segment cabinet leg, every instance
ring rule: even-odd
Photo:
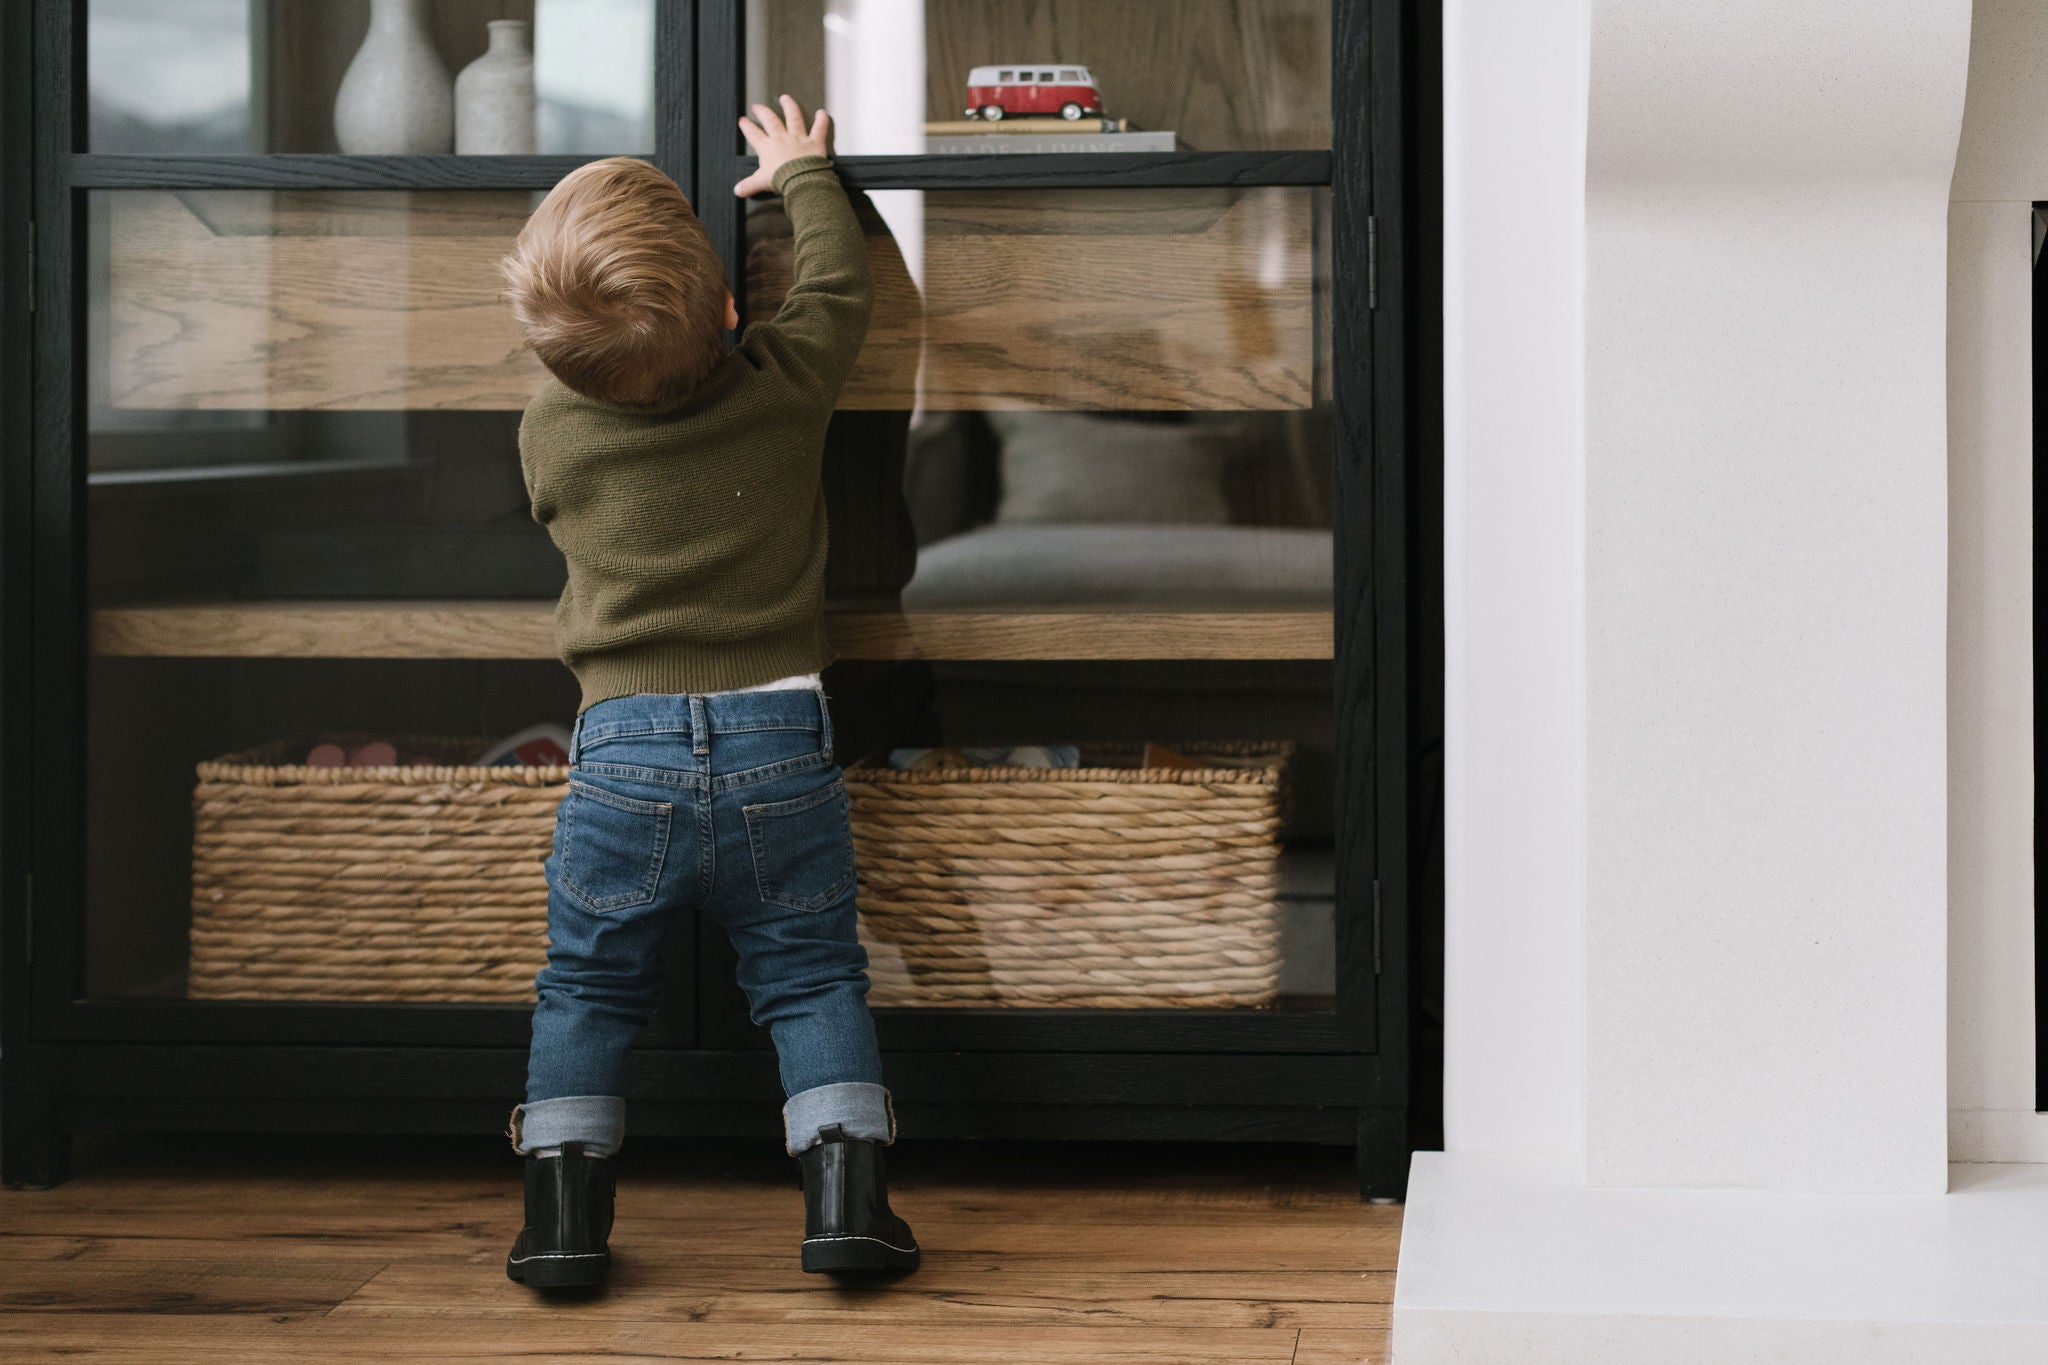
[[[1361,1199],[1381,1203],[1399,1202],[1404,1199],[1412,1152],[1408,1110],[1404,1107],[1362,1107],[1358,1114],[1356,1160]]]
[[[11,1090],[0,1101],[0,1183],[14,1189],[49,1189],[61,1183],[69,1176],[70,1136],[60,1125],[55,1104],[47,1094]]]

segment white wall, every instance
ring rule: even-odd
[[[2037,0],[1979,0],[1975,7],[1968,102],[1952,191],[1949,285],[1950,596],[1950,1137],[1952,1158],[1962,1161],[2048,1161],[2048,1117],[2035,1113],[2033,988],[2034,806],[2031,597],[2031,200],[2048,198],[2048,6]]]
[[[1867,0],[1852,8],[1816,0],[1595,0],[1587,179],[1587,1180],[1594,1185],[1937,1192],[1945,1186],[1945,243],[1948,187],[1962,111],[1969,0]]]
[[[1581,280],[1586,46],[1584,1],[1445,0],[1446,695],[1446,1146],[1455,1151],[1518,1150],[1577,1151],[1580,1107],[1581,693]]]

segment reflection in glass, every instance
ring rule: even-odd
[[[129,153],[338,153],[333,123],[336,94],[369,26],[370,0],[88,0],[85,7],[90,151]],[[533,21],[539,152],[564,154],[646,153],[654,148],[655,0],[432,0],[423,10],[430,40],[451,77],[486,50],[488,21],[506,19]]]
[[[1331,599],[1332,562],[1329,424],[1322,413],[991,412],[926,414],[913,426],[906,476],[907,501],[919,544],[916,571],[902,595],[911,610],[1128,609],[1219,612],[1328,611]]]
[[[539,147],[541,153],[598,155],[654,150],[655,12],[651,0],[534,0],[535,60]]]
[[[90,0],[87,28],[90,147],[96,151],[148,153],[239,153],[262,150],[252,138],[252,5],[242,0]]]

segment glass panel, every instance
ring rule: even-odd
[[[90,301],[96,346],[92,378],[97,427],[247,428],[223,418],[130,417],[133,413],[401,409],[518,410],[546,376],[522,343],[502,296],[497,266],[539,196],[536,192],[137,191],[95,193],[90,201],[95,268]]]
[[[861,201],[880,297],[868,340],[827,440],[826,491],[834,537],[827,584],[843,608],[871,611],[900,662],[842,664],[832,682],[846,753],[871,765],[855,782],[864,920],[880,1008],[1332,1008],[1335,994],[1332,609],[1333,566],[1327,194],[1313,189],[877,193]],[[895,764],[1000,765],[1007,761],[1121,769],[1097,794],[1103,818],[1060,824],[1074,788],[972,783],[1004,813],[991,825],[924,784],[887,799]],[[773,204],[749,216],[749,308],[764,315],[787,285],[787,223]],[[1139,765],[1239,765],[1284,745],[1282,787],[1175,786]],[[1117,801],[1122,780],[1160,800]]]
[[[504,820],[431,778],[323,791],[264,785],[267,765],[304,762],[316,739],[385,740],[414,764],[414,736],[450,736],[466,761],[483,752],[484,740],[573,715],[577,694],[568,673],[553,661],[442,662],[357,660],[97,658],[88,680],[86,853],[87,994],[103,998],[262,999],[495,1003],[528,1009],[545,946],[545,891],[541,869],[551,826],[552,804],[530,805],[523,820]],[[198,765],[266,749],[271,752],[198,790]],[[412,799],[413,845],[440,854],[439,875],[412,861],[400,810]],[[201,499],[171,500],[159,517],[192,516]],[[94,516],[109,512],[97,489]]]
[[[906,501],[918,548],[915,574],[902,590],[905,609],[936,612],[1059,611],[1249,613],[1329,613],[1332,576],[1330,428],[1325,412],[1296,414],[1008,413],[926,414],[911,424],[906,463]],[[1132,623],[1129,628],[1167,631],[1160,657],[1180,657],[1192,644],[1173,644],[1175,624]],[[1241,629],[1271,631],[1277,650],[1297,624],[1277,619],[1242,623]]]
[[[999,0],[747,0],[746,100],[752,104],[789,92],[808,109],[823,103],[836,117],[838,150],[847,153],[1220,150],[1329,147],[1330,143],[1330,0],[1096,0],[1028,5]],[[1004,57],[1046,65],[1001,67]]]
[[[653,150],[654,0],[379,0],[378,7],[398,28],[371,41],[371,0],[89,0],[86,5],[90,151],[199,153],[455,151],[455,121],[446,86],[424,114],[417,140],[400,145],[371,127],[345,149],[336,133],[337,102],[345,75],[360,52],[370,74],[411,56],[438,64],[450,80],[487,50],[489,21],[510,20],[531,24],[529,33],[504,36],[515,49],[530,43],[537,103],[535,151],[542,153],[639,153]],[[399,107],[403,92],[371,95],[374,108]],[[482,141],[475,150],[519,150]]]
[[[491,659],[498,621],[543,620],[566,575],[559,554],[530,515],[515,446],[520,407],[539,378],[500,299],[496,263],[531,207],[530,193],[104,192],[88,196],[87,588],[96,611],[234,604],[243,614],[200,647],[240,657],[96,657],[88,683],[88,990],[95,995],[527,1002],[544,930],[539,871],[552,810],[531,811],[522,833],[455,879],[384,877],[343,805],[272,805],[261,782],[241,779],[195,816],[195,770],[202,763],[275,745],[261,765],[304,762],[322,739],[390,743],[400,761],[467,762],[522,728],[574,716],[574,679],[541,649]],[[440,637],[396,650],[441,659],[267,658],[266,653],[375,654],[397,632],[425,627]],[[492,836],[501,826],[457,808],[434,837]],[[336,648],[302,649],[291,633],[341,622],[349,639]],[[445,910],[425,926],[406,906]],[[443,612],[488,598],[460,620]]]
[[[560,591],[564,570],[543,529],[530,520],[515,447],[519,411],[545,375],[519,338],[496,269],[536,196],[526,192],[99,191],[88,198],[88,482],[92,497],[92,585],[101,603],[139,598],[549,598]]]
[[[1158,662],[848,664],[830,680],[849,759],[863,930],[877,1008],[1332,1009],[1335,1000],[1333,678],[1329,662]],[[1062,776],[1061,767],[1110,770]]]
[[[840,404],[846,409],[1099,409],[1300,411],[1315,406],[1326,384],[1328,192],[1320,188],[1096,191],[882,191],[859,197],[877,288],[876,308],[864,348]],[[789,287],[790,229],[778,203],[749,205],[747,274],[749,317],[769,317]]]
[[[1197,789],[1178,833],[1127,822],[1106,827],[1115,846],[1140,849],[1135,903],[1098,867],[1081,886],[1163,924],[1159,969],[1119,1004],[1327,1008],[1331,1001],[1331,525],[1326,192],[1264,189],[904,194],[862,204],[883,290],[874,330],[825,452],[835,622],[862,621],[831,681],[846,759],[887,765],[902,750],[1076,745],[1071,762],[1141,764],[1149,742],[1206,765],[1244,761],[1242,745],[1286,743],[1287,800],[1211,821]],[[186,955],[216,948],[218,867],[195,879],[194,765],[268,744],[298,758],[322,737],[452,736],[471,745],[574,712],[573,680],[526,644],[493,659],[494,631],[463,599],[506,598],[505,630],[542,635],[563,565],[528,510],[515,455],[518,410],[540,377],[503,309],[495,268],[535,197],[517,193],[113,192],[89,195],[89,586],[95,607],[230,601],[250,658],[97,658],[89,697],[89,987],[101,996],[222,992]],[[872,917],[880,1000],[893,1006],[1099,1004],[1123,987],[1029,997],[995,949],[1024,908],[1063,904],[1065,868],[1019,902],[969,896],[966,991],[917,994],[932,969],[904,923]],[[325,978],[310,989],[353,998],[506,999],[521,994],[531,926],[518,922],[492,975],[412,989],[383,978]],[[766,204],[748,218],[750,303],[770,308],[788,273],[786,219]],[[371,886],[325,923],[405,938],[391,887]],[[457,657],[396,662],[339,657],[386,630]],[[341,828],[304,857],[352,867]],[[970,840],[937,890],[943,900],[974,861]],[[266,904],[299,905],[293,870]],[[1114,952],[1144,957],[1145,939],[1122,937]],[[331,599],[264,619],[265,606]]]

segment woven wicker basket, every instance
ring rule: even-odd
[[[568,770],[555,767],[400,766],[377,768],[316,768],[283,760],[307,751],[303,743],[280,743],[199,765],[197,770],[189,992],[193,997],[338,1000],[529,1001],[546,951],[546,887],[542,870]],[[415,738],[399,747],[453,759],[477,753],[486,741]]]
[[[1276,995],[1280,963],[1276,878],[1287,745],[1211,744],[1190,747],[1217,766],[1185,770],[1135,767],[1137,751],[1090,747],[1087,759],[1131,764],[1061,769],[1006,767],[904,771],[864,766],[849,768],[863,938],[870,952],[871,1002],[879,1006],[966,1007],[1234,1007],[1270,1005]]]
[[[861,766],[848,769],[865,941],[876,1006],[1169,1007],[1262,1006],[1274,999],[1280,962],[1275,879],[1286,745],[1204,745],[1219,766],[1186,770],[1109,766],[1056,770],[1011,767],[907,772]],[[546,950],[545,860],[568,770],[558,767],[404,766],[358,770],[285,763],[307,746],[286,741],[198,766],[189,993],[204,998],[528,1002]],[[453,758],[477,752],[483,741],[412,738],[399,747]],[[1137,756],[1106,746],[1089,757],[1129,761]]]

